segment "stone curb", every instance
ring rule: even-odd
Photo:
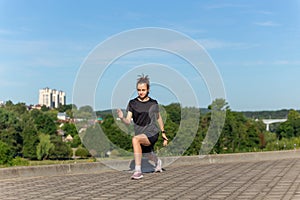
[[[207,164],[237,162],[251,162],[256,161],[254,162],[269,160],[290,159],[300,158],[300,150],[289,150],[287,151],[281,151],[259,152],[243,153],[225,154],[217,154],[202,156],[185,157],[181,157],[177,160],[176,160],[174,164],[186,165],[191,164]]]
[[[17,167],[1,168],[0,171],[0,180],[2,179],[23,178],[29,177],[50,176],[65,175],[70,174],[91,173],[95,173],[100,171],[111,170],[111,169],[102,163],[96,162],[92,162],[94,163],[62,164],[49,165],[37,166],[31,166]]]
[[[90,163],[59,164],[55,165],[36,166],[16,167],[4,168],[0,168],[0,180],[7,179],[19,178],[34,177],[55,176],[73,174],[82,174],[99,173],[107,171],[111,171],[116,170],[125,171],[130,169],[130,164],[132,160],[111,160],[107,161],[101,161]],[[290,150],[288,151],[278,151],[264,152],[246,153],[224,154],[220,154],[201,156],[192,156],[170,157],[165,157],[161,158],[163,162],[165,167],[170,166],[179,166],[183,165],[204,164],[223,163],[234,162],[242,162],[261,161],[268,160],[287,159],[291,159],[300,158],[300,150]]]

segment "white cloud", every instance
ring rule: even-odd
[[[146,17],[146,15],[138,12],[136,12],[129,11],[122,16],[123,17],[129,20],[140,20]]]
[[[253,67],[257,67],[255,66],[264,67],[272,67],[276,66],[278,67],[295,66],[299,66],[300,64],[300,60],[296,61],[298,60],[254,60],[252,61],[246,60],[242,61],[234,61],[218,63],[220,64],[228,66],[236,66]]]
[[[202,45],[203,45],[204,48],[209,49],[222,49],[226,48],[226,49],[230,48],[239,49],[247,49],[254,48],[260,45],[256,44],[252,44],[240,42],[230,42],[213,39],[198,39],[197,41]]]
[[[246,8],[250,6],[241,4],[236,4],[222,3],[224,4],[219,3],[217,4],[211,4],[204,7],[207,9],[216,9],[231,8]]]
[[[138,51],[131,52],[125,56],[125,59],[121,59],[116,61],[118,63],[127,64],[131,64],[138,63],[141,61],[145,61],[149,59],[157,60],[161,58],[163,59],[167,57],[169,53],[165,52],[161,52],[159,49],[155,49],[155,43],[152,49],[147,46],[143,49],[143,48],[136,50]],[[234,49],[243,50],[248,49],[255,48],[259,46],[258,44],[238,42],[231,42],[214,39],[195,39],[194,41],[200,45],[204,50],[220,49],[223,50]],[[200,48],[193,43],[189,40],[185,39],[177,39],[175,40],[171,40],[167,41],[161,40],[162,47],[166,50],[177,52],[184,54],[195,55],[192,53],[199,53]],[[101,56],[99,56],[99,52],[97,52],[97,48],[94,53],[93,51],[93,56],[89,57],[90,64],[99,65],[107,64],[110,61],[114,60],[116,55],[115,54],[116,50],[125,49],[128,44],[122,43],[118,43],[117,47],[106,48],[107,50],[101,53]]]
[[[273,64],[278,65],[298,65],[296,66],[300,65],[300,61],[296,61],[286,60],[276,60],[278,61],[274,61]]]
[[[272,27],[281,26],[281,24],[273,22],[274,21],[266,21],[262,22],[256,22],[253,24],[260,26],[268,27]]]
[[[258,10],[260,11],[256,11],[256,13],[266,15],[272,15],[273,13],[273,12],[265,10]]]

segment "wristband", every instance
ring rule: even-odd
[[[162,133],[166,133],[164,129],[162,132]]]

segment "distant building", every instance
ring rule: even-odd
[[[103,118],[102,117],[98,117],[97,120],[98,123],[103,123]]]
[[[61,105],[65,105],[66,103],[66,97],[65,92],[56,90],[54,89],[50,89],[47,87],[48,88],[40,89],[39,92],[39,105],[44,105],[51,108],[57,108]]]
[[[57,115],[57,119],[60,120],[65,121],[69,119],[69,118],[65,112],[63,113],[59,112]]]
[[[32,109],[36,109],[41,110],[41,108],[42,106],[38,104],[36,105],[29,106],[29,110]]]
[[[0,101],[0,107],[5,105],[6,102],[4,101]]]
[[[72,142],[73,141],[73,137],[69,134],[67,137],[63,138],[63,141],[66,142]]]

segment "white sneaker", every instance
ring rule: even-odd
[[[143,178],[143,176],[142,172],[138,171],[135,171],[133,175],[132,174],[131,179],[133,179],[137,180]]]
[[[163,171],[162,168],[162,162],[159,158],[158,160],[155,168],[155,172],[162,172]]]

